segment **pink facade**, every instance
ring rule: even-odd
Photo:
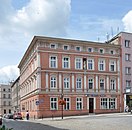
[[[56,38],[42,37],[34,37],[31,43],[21,61],[19,65],[20,70],[21,104],[21,112],[25,115],[26,110],[29,110],[30,116],[39,118],[43,117],[60,116],[62,115],[62,107],[59,103],[60,99],[64,99],[66,104],[63,107],[63,112],[64,116],[69,115],[76,115],[94,113],[99,113],[122,112],[122,92],[120,66],[120,45],[115,45],[104,43],[98,43],[86,41],[73,40]]]

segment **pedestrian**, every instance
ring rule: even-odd
[[[126,104],[125,111],[126,112],[130,111],[129,110],[129,108]]]
[[[26,119],[29,120],[29,113],[27,109],[26,115]]]

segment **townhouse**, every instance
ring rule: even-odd
[[[127,104],[128,107],[129,105],[130,110],[132,110],[132,86],[131,88],[132,84],[132,68],[131,70],[132,64],[132,33],[122,32],[120,32],[120,33],[116,35],[116,36],[111,39],[110,43],[113,44],[117,45],[121,45],[121,60],[122,68],[121,66],[122,77],[122,81],[121,85],[122,84],[123,91],[123,95],[124,111]]]
[[[20,74],[20,82],[19,80],[20,88],[20,93],[21,99],[20,103],[21,107],[21,111],[24,116],[27,110],[30,112],[30,117],[40,118],[43,117],[49,117],[60,116],[64,113],[64,116],[73,115],[77,115],[95,113],[101,113],[122,112],[123,110],[122,86],[121,63],[121,49],[120,45],[87,41],[57,38],[37,36],[34,36],[29,46],[19,64]],[[64,105],[60,104],[60,100],[65,100]]]
[[[1,116],[5,114],[11,113],[12,111],[12,106],[11,91],[11,84],[0,84],[0,114]]]

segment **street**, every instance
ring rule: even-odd
[[[13,130],[63,130],[65,129],[61,129],[46,125],[38,123],[33,123],[31,122],[18,120],[17,122],[17,120],[5,119],[4,118],[3,123],[7,128],[13,128]]]
[[[12,130],[132,130],[132,115],[130,114],[121,114],[123,113],[117,114],[118,113],[114,114],[107,114],[95,115],[91,115],[76,117],[64,117],[64,118],[62,121],[61,118],[56,118],[52,120],[51,118],[45,119],[42,120],[42,119],[26,121],[19,121],[5,120],[4,123],[8,128],[15,128]]]

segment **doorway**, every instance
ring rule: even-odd
[[[89,98],[89,113],[93,113],[94,111],[94,98]]]

